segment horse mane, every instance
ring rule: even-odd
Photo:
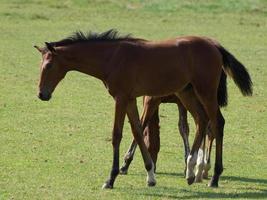
[[[64,39],[57,42],[51,42],[50,44],[55,47],[60,46],[70,45],[76,43],[98,42],[103,41],[119,41],[123,40],[134,41],[139,39],[133,38],[132,38],[130,34],[124,35],[120,35],[120,34],[117,30],[113,29],[110,29],[110,30],[100,33],[93,32],[91,31],[87,33],[83,33],[82,31],[77,31],[75,32],[70,36]]]

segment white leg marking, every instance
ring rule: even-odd
[[[202,174],[204,167],[204,155],[205,157],[203,149],[200,148],[198,152],[198,155],[196,169],[196,173],[195,182],[201,182],[202,180]]]
[[[148,171],[147,172],[147,180],[148,186],[154,186],[156,183],[155,175],[154,170],[154,165],[152,162],[152,168]]]
[[[209,164],[208,161],[208,150],[205,155],[204,163],[203,176],[204,179],[208,179],[208,171],[210,170],[211,166],[210,162]]]
[[[187,166],[186,175],[186,179],[190,178],[195,176],[194,172],[194,168],[196,163],[197,157],[197,152],[196,152],[192,155],[190,154],[187,159]]]

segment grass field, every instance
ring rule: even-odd
[[[186,1],[170,0],[166,1],[162,0],[68,0],[64,1],[42,0],[0,0],[0,199],[152,199],[262,199],[267,198],[267,70],[267,0],[192,0]],[[146,176],[139,150],[127,176],[118,176],[114,190],[102,190],[101,186],[108,176],[112,160],[111,132],[113,120],[114,104],[101,82],[91,77],[74,72],[70,73],[57,88],[51,102],[41,102],[36,96],[39,69],[40,55],[32,46],[37,45],[42,46],[44,41],[55,41],[63,38],[77,30],[104,31],[113,27],[124,33],[131,33],[135,36],[155,40],[184,35],[203,35],[216,38],[248,68],[254,83],[254,96],[245,99],[231,80],[228,81],[229,95],[229,106],[222,110],[226,120],[224,151],[224,171],[218,189],[207,188],[207,181],[188,186],[182,174],[184,165],[182,141],[177,131],[177,107],[170,104],[161,106],[161,150],[157,167],[157,187],[147,188],[145,180]],[[126,123],[121,148],[121,159],[126,151],[132,137],[128,123]],[[190,118],[191,140],[194,133],[194,124]]]

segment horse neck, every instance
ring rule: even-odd
[[[64,48],[64,53],[67,59],[68,66],[69,65],[71,65],[70,70],[73,70],[81,72],[97,78],[105,82],[105,78],[107,74],[106,66],[108,61],[110,60],[118,46],[118,42],[89,42],[87,43],[81,43],[70,45]]]

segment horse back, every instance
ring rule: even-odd
[[[120,78],[116,78],[116,80],[121,80],[116,84],[128,86],[124,89],[129,89],[133,96],[138,96],[147,95],[151,96],[166,95],[180,91],[190,83],[198,82],[203,79],[210,80],[209,73],[205,73],[209,70],[212,74],[215,70],[220,71],[216,65],[218,65],[218,59],[221,59],[217,50],[212,43],[204,38],[191,36],[187,37],[181,37],[159,42],[147,41],[143,41],[136,43],[126,43],[121,46],[121,50],[117,52],[118,66],[120,72],[123,71]]]

